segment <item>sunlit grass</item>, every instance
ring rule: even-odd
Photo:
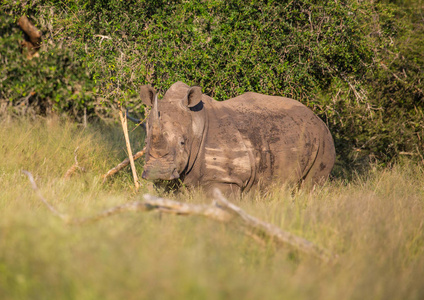
[[[134,193],[130,170],[123,171],[103,185],[101,175],[125,158],[125,143],[119,126],[90,126],[86,129],[67,121],[49,118],[49,120],[1,122],[0,132],[0,299],[321,299],[424,299],[424,175],[423,166],[406,161],[391,168],[380,169],[376,167],[350,181],[337,179],[311,192],[301,191],[294,192],[277,186],[265,193],[251,192],[235,202],[249,213],[305,238],[339,255],[331,265],[286,249],[277,249],[272,243],[263,247],[236,229],[202,218],[162,215],[155,213],[127,213],[114,216],[85,226],[68,226],[50,213],[34,194],[26,177],[21,172],[22,168],[32,172],[43,195],[62,212],[77,217],[89,216],[103,209],[129,201],[141,199],[140,195],[148,190],[144,185],[139,193]],[[87,171],[75,173],[68,181],[62,177],[74,161],[74,152],[77,147],[78,162]],[[171,196],[194,203],[207,202],[200,193]],[[131,134],[135,150],[141,149],[142,136],[136,131]],[[141,170],[141,162],[136,165]]]

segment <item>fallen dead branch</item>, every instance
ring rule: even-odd
[[[36,184],[31,173],[27,171],[23,171],[28,177],[36,194],[52,213],[60,218],[66,223],[72,225],[80,225],[97,221],[110,216],[129,211],[159,211],[163,213],[178,215],[194,215],[206,217],[215,221],[234,224],[244,229],[245,233],[259,243],[263,244],[267,241],[273,242],[279,245],[286,246],[304,253],[318,258],[326,262],[332,260],[335,256],[307,240],[285,231],[276,226],[262,221],[246,213],[242,209],[228,201],[221,193],[219,189],[215,189],[213,193],[214,201],[210,204],[189,204],[145,194],[143,197],[145,201],[136,201],[119,205],[103,211],[93,216],[82,218],[72,218],[66,215],[60,213],[43,197]]]
[[[130,160],[131,159],[127,158],[115,167],[109,170],[106,174],[102,175],[103,180],[103,184],[107,179],[107,178],[113,175],[121,170],[130,164]],[[145,152],[145,148],[142,149],[142,150],[133,155],[133,159],[134,161],[139,158],[143,156]]]

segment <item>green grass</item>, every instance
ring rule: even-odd
[[[125,145],[122,132],[118,126],[90,126],[85,129],[70,122],[57,119],[40,120],[2,121],[0,127],[0,299],[424,299],[424,166],[407,161],[386,169],[373,168],[366,174],[349,181],[337,179],[309,193],[302,191],[292,194],[283,188],[275,187],[264,193],[250,193],[235,203],[251,214],[307,239],[338,254],[338,258],[331,265],[287,249],[277,249],[271,244],[262,246],[233,228],[202,218],[165,215],[154,213],[123,213],[85,226],[67,226],[47,210],[32,191],[27,177],[21,173],[22,168],[32,172],[43,195],[61,212],[77,217],[85,217],[112,206],[139,199],[148,188],[144,185],[139,193],[134,193],[130,170],[125,170],[103,185],[101,175],[125,158]],[[74,162],[74,150],[78,147],[78,162],[87,172],[77,172],[69,181],[63,178],[64,173]],[[195,203],[208,201],[198,193],[173,196],[178,199]],[[141,148],[142,136],[136,131],[131,133],[135,151]],[[138,161],[137,166],[140,174],[142,166]]]

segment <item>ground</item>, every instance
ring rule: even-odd
[[[275,186],[264,192],[247,194],[235,203],[250,214],[309,240],[337,254],[338,258],[329,264],[288,249],[277,248],[271,243],[263,246],[234,228],[202,218],[131,212],[114,216],[84,226],[68,226],[50,212],[33,192],[27,177],[20,172],[24,168],[33,174],[42,194],[61,212],[77,217],[89,216],[103,209],[139,199],[148,189],[144,184],[139,192],[134,192],[131,172],[126,169],[102,185],[101,175],[125,158],[125,142],[119,126],[90,125],[86,128],[68,121],[51,118],[35,120],[5,120],[0,125],[0,186],[0,295],[2,299],[276,299],[424,299],[424,166],[410,161],[402,161],[390,167],[370,166],[368,171],[349,178],[335,178],[312,191],[293,191],[288,188]],[[209,202],[199,192],[168,197],[192,203]],[[86,172],[76,172],[69,180],[62,177],[74,163],[74,151],[78,146],[77,159]],[[137,130],[130,133],[134,150],[142,149],[142,137]],[[141,162],[137,162],[138,173],[142,170]]]

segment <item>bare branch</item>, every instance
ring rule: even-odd
[[[130,211],[148,211],[149,207],[144,203],[140,201],[134,201],[136,202],[132,202],[117,206],[105,210],[93,216],[84,218],[72,218],[67,220],[67,224],[74,225],[81,225],[94,222],[110,216]]]
[[[59,217],[66,222],[69,220],[68,216],[60,213],[51,205],[48,202],[42,195],[36,184],[34,179],[32,175],[29,171],[23,170],[21,171],[25,174],[26,174],[30,181],[33,189],[38,197],[49,209],[53,214]]]
[[[389,72],[399,81],[404,84],[406,84],[407,83],[393,72],[382,62],[380,62],[380,64],[383,68],[385,70]],[[416,86],[414,86],[415,90],[422,94],[424,94],[423,90],[422,90]],[[405,75],[406,78],[406,74],[404,69],[403,72]]]
[[[136,125],[132,130],[132,131],[136,130],[139,126],[142,126],[143,129],[146,130],[146,124],[145,122],[149,116],[150,111],[146,106],[145,111],[145,117],[141,120],[131,117],[128,113],[128,109],[126,109],[126,115],[127,119],[131,120],[132,122],[136,123]]]
[[[130,164],[130,162],[129,158],[127,158],[115,167],[109,170],[106,174],[102,175],[103,180],[103,184],[107,179],[107,178],[113,175],[121,170]],[[133,160],[135,160],[143,156],[145,152],[145,148],[142,149],[142,150],[133,155]]]
[[[33,189],[36,193],[38,197],[43,203],[54,215],[60,218],[67,224],[75,225],[79,225],[96,221],[106,217],[128,211],[148,211],[150,206],[140,201],[138,201],[117,206],[103,211],[93,216],[85,218],[72,218],[67,215],[61,213],[45,199],[38,188],[32,175],[29,171],[23,170],[21,171],[26,174],[31,183]]]
[[[77,158],[77,152],[79,148],[79,145],[74,151],[75,154],[74,158],[75,162],[67,171],[64,175],[65,180],[66,179],[69,179],[75,172],[77,170],[85,171],[86,170],[82,167],[80,167]]]
[[[94,37],[100,37],[101,39],[99,45],[100,47],[104,39],[108,39],[112,40],[112,38],[108,36],[98,34],[93,36]]]

